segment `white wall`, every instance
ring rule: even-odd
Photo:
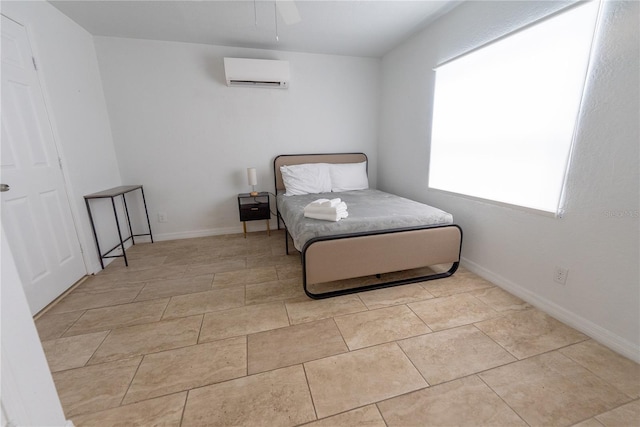
[[[1,279],[2,287],[2,298],[0,304],[1,369],[0,403],[2,407],[2,426],[61,426],[68,425],[55,386],[39,337],[30,313],[26,297],[3,229],[0,235],[2,261]]]
[[[79,238],[85,252],[85,262],[90,273],[100,269],[94,241],[83,196],[101,190],[120,185],[120,175],[113,145],[111,131],[92,36],[48,3],[43,1],[1,2],[1,12],[26,27],[38,66],[38,71],[57,147],[62,158],[72,211],[78,225]],[[117,239],[110,205],[97,204],[95,208],[101,241],[106,246],[113,247]]]
[[[425,201],[450,211],[464,230],[463,256],[466,266],[629,357],[640,360],[639,223],[639,95],[638,91],[639,59],[639,2],[605,2],[601,33],[596,50],[567,189],[566,218],[556,219],[427,189],[431,111],[433,99],[434,66],[560,8],[559,2],[488,2],[466,2],[416,36],[384,56],[382,66],[383,87],[380,132],[378,183],[380,188]],[[555,265],[569,268],[568,281],[564,287],[552,281]]]
[[[273,191],[273,159],[277,154],[358,151],[369,154],[371,181],[375,184],[380,61],[376,59],[245,49],[184,43],[96,37],[95,41],[119,165],[124,183],[144,184],[154,235],[158,240],[238,232],[242,230],[237,208],[237,193],[250,191],[246,178],[246,167],[257,167],[259,191]],[[225,56],[289,60],[291,69],[290,89],[275,89],[226,87],[222,60]],[[263,220],[247,223],[249,230],[266,229]],[[167,212],[168,223],[157,223],[157,212]]]

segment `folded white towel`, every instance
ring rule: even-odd
[[[341,202],[341,199],[339,198],[335,198],[330,200],[320,199],[323,200],[321,204],[320,202],[320,206],[325,207],[334,207],[338,206]]]
[[[309,213],[305,213],[305,217],[321,220],[330,221],[336,222],[340,220],[348,217],[348,212],[344,211],[346,212],[332,214],[330,213],[315,213],[313,212]]]
[[[346,212],[347,210],[347,206],[345,202],[341,202],[334,207],[324,206],[320,206],[316,204],[311,204],[307,205],[304,209],[304,213],[328,214],[329,215]]]
[[[308,204],[304,209],[304,217],[330,221],[338,221],[341,219],[348,218],[347,205],[338,198],[330,200],[326,199],[319,199]]]
[[[307,207],[312,206],[327,206],[326,204],[327,202],[330,207],[330,204],[331,200],[327,199],[318,199],[308,204]]]

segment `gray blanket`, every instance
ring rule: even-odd
[[[279,195],[277,201],[279,211],[294,242],[294,246],[301,251],[307,241],[314,237],[383,230],[426,225],[453,224],[453,219],[452,215],[439,209],[411,200],[377,190],[364,190],[291,196]],[[340,198],[347,204],[348,218],[335,222],[306,218],[304,216],[304,207],[313,201],[322,198],[327,199]]]

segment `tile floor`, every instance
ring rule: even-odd
[[[136,245],[127,251],[131,263],[127,269],[120,258],[96,276],[90,277],[38,319],[36,323],[66,415],[78,426],[138,425],[143,426],[246,425],[263,426],[409,426],[495,425],[500,426],[632,426],[640,422],[640,367],[463,268],[450,278],[322,300],[309,300],[302,291],[299,255],[284,255],[283,232],[274,232],[270,238],[263,233],[212,237]]]

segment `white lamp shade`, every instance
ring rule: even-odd
[[[253,186],[257,185],[257,176],[256,169],[254,168],[247,168],[247,173],[248,185]]]

